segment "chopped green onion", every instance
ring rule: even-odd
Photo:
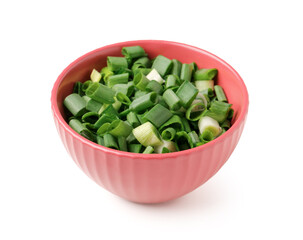
[[[86,92],[87,88],[93,83],[91,80],[89,80],[85,81],[82,85],[82,91],[85,92]]]
[[[133,130],[133,134],[136,138],[142,145],[146,147],[149,146],[158,146],[162,144],[159,134],[157,130],[150,122],[147,122],[143,124],[134,129]]]
[[[124,73],[120,74],[114,75],[108,77],[107,83],[108,87],[112,88],[114,85],[119,84],[127,84],[128,82],[129,77],[129,73]]]
[[[147,75],[146,78],[151,81],[151,80],[155,80],[156,81],[160,84],[162,84],[164,80],[163,79],[159,73],[158,73],[156,69],[152,69]]]
[[[176,134],[176,130],[173,128],[166,128],[162,133],[161,135],[163,139],[164,140],[168,141],[172,141],[174,138]]]
[[[216,94],[216,96],[219,102],[220,101],[227,102],[227,99],[225,94],[221,86],[217,85],[215,85],[214,88],[214,90]]]
[[[221,133],[222,130],[221,127],[220,127],[218,122],[214,119],[210,117],[206,116],[200,119],[198,124],[200,133],[202,134],[205,130],[211,131],[215,138],[217,136]]]
[[[103,124],[109,122],[107,123],[111,123],[111,122],[118,119],[119,118],[115,115],[102,114],[102,116],[96,121],[94,125],[96,129],[100,128]]]
[[[94,82],[96,83],[92,83],[86,91],[86,95],[95,100],[101,103],[105,103],[110,104],[115,102],[114,98],[115,94],[115,92],[110,88],[102,84],[98,83]]]
[[[113,75],[115,73],[108,68],[109,67],[105,67],[101,69],[101,73],[104,77],[102,78],[104,78],[104,82],[107,83],[109,77]]]
[[[184,128],[184,131],[188,133],[189,132],[191,132],[191,130],[188,120],[185,118],[181,118],[181,121]]]
[[[204,109],[205,111],[205,106],[203,102],[198,100],[194,100],[191,106],[187,109],[186,114],[186,118],[191,121],[198,121],[202,116]]]
[[[129,112],[126,117],[128,122],[129,122],[132,127],[135,128],[137,127],[141,124],[137,117],[137,115],[133,112]]]
[[[210,106],[209,110],[205,111],[203,114],[203,116],[208,116],[212,118],[213,118],[220,123],[224,122],[227,119],[228,113],[232,105],[224,102],[217,101],[213,101]]]
[[[197,95],[198,93],[198,89],[193,86],[190,82],[186,80],[182,84],[178,89],[176,93],[176,95],[180,98],[182,106],[186,108],[188,108],[191,104]]]
[[[140,153],[141,151],[142,145],[140,144],[129,144],[128,147],[129,151],[135,153]]]
[[[110,71],[115,72],[120,71],[122,69],[128,68],[128,63],[126,59],[127,58],[122,57],[118,57],[108,56],[107,59],[107,66]]]
[[[174,115],[167,109],[160,104],[157,104],[149,111],[144,115],[144,118],[152,123],[158,128],[169,119]]]
[[[189,64],[183,64],[181,70],[180,78],[182,81],[186,81],[190,82],[192,77],[192,71],[193,69],[191,65]]]
[[[134,136],[132,132],[126,139],[127,143],[130,144],[135,143],[139,143],[135,136]]]
[[[63,102],[64,106],[76,117],[81,116],[87,111],[86,108],[86,103],[84,99],[78,94],[76,93],[72,93],[65,98]]]
[[[146,57],[142,57],[138,59],[133,63],[132,70],[134,72],[139,69],[142,68],[149,68],[151,66],[151,62],[149,58],[145,56]]]
[[[159,74],[163,77],[171,70],[172,65],[172,61],[169,59],[161,55],[158,55],[153,62],[152,67],[154,69],[156,69]]]
[[[116,95],[117,100],[121,102],[122,104],[129,105],[131,104],[131,100],[124,94],[120,92],[119,91]]]
[[[175,75],[179,77],[180,77],[181,72],[182,64],[181,62],[175,59],[172,59],[172,67],[171,74]]]
[[[89,111],[98,113],[100,110],[103,104],[94,100],[90,98],[89,99],[86,104],[86,109]]]
[[[105,133],[103,137],[104,139],[104,146],[106,147],[115,149],[119,150],[116,140],[111,134],[107,133],[106,134]]]
[[[139,73],[135,75],[134,79],[133,83],[134,82],[135,87],[139,89],[140,90],[144,91],[146,87],[149,82],[149,80],[143,73]]]
[[[90,78],[92,81],[92,82],[96,82],[99,83],[102,77],[101,73],[99,72],[95,69],[93,69],[91,73]]]
[[[100,127],[99,128],[96,133],[97,133],[98,137],[99,136],[103,135],[108,132],[109,127],[111,124],[110,122],[106,122]]]
[[[213,90],[214,88],[214,80],[198,80],[194,82],[197,89],[201,92],[206,90],[209,89]]]
[[[125,84],[117,84],[112,87],[112,88],[116,93],[120,92],[129,97],[133,94],[134,90],[134,86],[133,81],[132,81]]]
[[[98,136],[97,134],[97,143],[100,145],[105,146],[104,143],[104,138],[102,136]]]
[[[126,122],[119,119],[117,119],[112,122],[108,129],[108,132],[112,135],[116,137],[122,136],[127,137],[131,133],[133,128]]]
[[[152,154],[154,152],[154,148],[151,146],[147,146],[145,150],[144,149],[143,154]]]
[[[180,151],[189,149],[194,147],[191,137],[189,136],[187,132],[183,131],[179,132],[177,132],[176,137],[176,143]]]
[[[199,137],[195,131],[191,131],[193,132],[189,132],[188,135],[191,139],[194,146],[197,146],[197,143],[201,141],[200,140]]]
[[[162,144],[158,146],[155,146],[154,148],[154,152],[157,153],[163,153],[176,152],[177,150],[176,144],[175,143],[171,141],[167,141],[163,140]]]
[[[206,143],[212,141],[215,137],[213,131],[207,129],[205,130],[201,133],[200,138],[201,142]]]
[[[177,75],[168,75],[165,82],[165,87],[166,89],[178,87],[179,85],[179,79]]]
[[[76,93],[80,95],[81,96],[85,95],[84,94],[84,91],[82,89],[82,84],[83,86],[82,82],[76,82],[73,89],[73,93]]]
[[[157,103],[157,94],[154,92],[152,92],[137,98],[131,103],[130,108],[131,109],[136,112],[140,112],[149,108],[153,106]]]
[[[173,115],[170,119],[161,126],[159,130],[160,130],[160,132],[165,129],[169,127],[173,128],[177,131],[183,131],[184,129],[184,128],[181,118],[177,115]]]
[[[179,97],[170,89],[168,89],[164,92],[163,97],[164,101],[165,101],[171,110],[175,111],[180,109],[181,105],[181,101]]]
[[[99,119],[99,114],[95,112],[88,112],[84,114],[81,119],[84,123],[85,122],[93,124]]]
[[[143,57],[147,55],[144,50],[141,46],[131,46],[129,47],[123,47],[122,50],[122,54],[127,58],[133,59],[136,58]]]
[[[119,150],[122,151],[126,151],[126,152],[128,151],[126,138],[124,136],[120,136],[117,138],[118,142]]]
[[[146,86],[146,91],[151,92],[156,92],[157,94],[161,94],[163,93],[163,89],[162,85],[158,82],[154,80],[151,80]]]
[[[194,76],[194,80],[211,80],[217,75],[218,71],[217,69],[213,68],[211,69],[200,69],[196,71],[195,70]]]

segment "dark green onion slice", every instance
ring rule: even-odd
[[[95,124],[95,123],[99,118],[99,114],[95,112],[88,112],[84,114],[81,119],[83,122],[92,123],[90,124]]]
[[[107,86],[111,88],[115,85],[118,84],[127,84],[128,82],[129,77],[129,73],[121,73],[123,74],[118,74],[110,76],[109,77],[107,81]]]
[[[110,71],[115,72],[120,71],[122,69],[128,68],[128,63],[126,59],[127,58],[122,57],[118,57],[108,56],[107,59],[107,66]]]
[[[119,119],[117,119],[112,122],[108,129],[108,132],[112,135],[116,137],[122,136],[127,137],[131,133],[133,128],[126,122]]]
[[[170,89],[168,89],[164,92],[163,97],[164,101],[165,101],[171,110],[174,111],[179,110],[181,106],[181,102],[180,98],[176,95],[174,91]]]
[[[78,94],[76,93],[72,93],[65,98],[63,102],[64,106],[76,117],[81,116],[87,111],[86,108],[86,103],[84,99]]]
[[[132,59],[146,56],[148,54],[146,54],[144,49],[140,46],[131,46],[129,47],[123,47],[121,52],[122,52],[123,55],[127,58],[128,58]]]
[[[186,63],[182,64],[181,72],[180,77],[181,81],[188,81],[190,82],[192,77],[192,73],[193,67],[189,64],[184,64]]]
[[[93,82],[97,82],[99,83],[102,77],[101,73],[99,72],[95,69],[93,69],[91,73],[90,78],[92,81]]]
[[[181,72],[182,64],[181,62],[175,59],[172,59],[172,67],[171,74],[175,75],[179,77],[180,77]]]
[[[126,138],[124,136],[120,136],[117,138],[118,142],[119,150],[124,151],[128,152],[126,151],[128,151]]]
[[[129,144],[128,147],[129,151],[135,153],[140,153],[141,151],[142,145],[140,144]]]
[[[169,59],[161,55],[158,55],[153,62],[152,67],[154,69],[156,69],[159,74],[163,77],[171,70],[172,65],[172,61]]]
[[[144,149],[143,154],[152,154],[154,152],[154,148],[151,146],[147,146],[145,150]]]
[[[130,109],[131,109],[136,112],[141,112],[153,106],[157,103],[158,99],[157,98],[157,94],[154,92],[152,92],[135,99],[130,105]]]
[[[172,141],[174,138],[176,134],[176,130],[173,128],[166,128],[162,133],[161,135],[163,139],[164,140],[168,141]]]
[[[156,127],[158,128],[169,119],[174,115],[167,109],[160,104],[158,104],[156,105],[144,115],[144,118],[149,121]]]
[[[181,119],[180,116],[176,115],[173,115],[170,119],[161,126],[159,130],[160,130],[161,133],[164,129],[165,129],[169,127],[173,128],[177,131],[183,131],[184,129],[184,127]]]
[[[188,108],[196,97],[198,93],[198,89],[193,86],[190,82],[186,80],[182,84],[178,89],[176,93],[176,95],[180,98],[182,106],[186,108]]]
[[[151,80],[146,86],[146,91],[151,92],[156,92],[157,94],[161,94],[163,93],[163,89],[162,85],[158,82],[154,80]]]
[[[115,94],[115,91],[114,91],[110,88],[102,84],[98,83],[92,83],[88,88],[86,91],[86,95],[98,102],[103,103],[110,104],[115,102],[114,98]]]
[[[196,71],[195,70],[194,76],[194,80],[211,80],[217,75],[218,71],[217,69],[213,68],[211,69],[200,69]]]
[[[204,104],[203,101],[195,100],[194,100],[192,105],[187,109],[186,114],[185,114],[187,119],[190,121],[198,121],[202,116],[204,110],[206,109]]]
[[[97,133],[98,137],[99,136],[103,135],[108,132],[109,126],[112,124],[109,122],[104,123],[99,129],[98,129],[96,133]]]
[[[134,79],[133,83],[134,82],[135,87],[139,89],[140,90],[145,91],[145,89],[148,83],[149,83],[149,79],[147,79],[147,78],[143,73],[139,73],[135,75]]]
[[[137,116],[136,113],[132,112],[129,112],[126,117],[128,122],[129,122],[132,127],[135,128],[139,126],[141,124],[140,121],[139,121]]]
[[[103,137],[104,139],[104,146],[109,148],[113,148],[114,149],[119,150],[116,140],[111,134],[107,133],[105,133]]]

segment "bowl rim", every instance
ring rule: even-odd
[[[234,68],[222,59],[215,55],[207,51],[197,47],[190,45],[182,43],[172,41],[162,40],[132,40],[130,41],[119,42],[101,47],[91,51],[81,56],[68,65],[61,73],[58,77],[53,86],[51,94],[51,107],[54,115],[57,119],[60,124],[67,132],[80,141],[84,144],[96,150],[100,150],[104,152],[112,154],[121,157],[138,158],[146,160],[153,160],[167,158],[173,158],[183,156],[197,152],[223,141],[226,138],[232,134],[245,119],[248,111],[249,99],[247,89],[245,85],[243,80]],[[68,72],[77,64],[85,60],[90,55],[106,49],[115,47],[123,45],[140,45],[140,43],[163,44],[167,44],[184,47],[192,50],[201,52],[206,55],[215,59],[223,65],[232,72],[239,82],[240,87],[244,98],[243,109],[237,119],[232,125],[230,129],[220,136],[206,144],[190,149],[177,152],[168,153],[162,154],[150,154],[134,153],[117,150],[109,148],[103,146],[93,142],[83,137],[79,134],[74,131],[67,123],[64,119],[59,110],[57,103],[57,95],[58,89],[63,79]]]

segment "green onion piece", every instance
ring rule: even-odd
[[[152,66],[153,69],[156,69],[159,74],[163,77],[168,74],[171,69],[172,65],[172,61],[169,59],[161,55],[158,55],[154,60]]]
[[[181,106],[181,101],[179,97],[170,89],[168,89],[164,92],[163,97],[164,101],[165,101],[171,110],[174,111],[179,110]]]
[[[76,117],[82,116],[86,111],[86,103],[84,99],[78,94],[76,93],[72,93],[65,98],[63,102],[64,106]]]
[[[124,151],[128,152],[126,151],[128,151],[126,139],[124,136],[120,136],[117,138],[118,142],[119,150]]]
[[[104,110],[103,109],[102,114],[105,114],[111,116],[119,116],[119,115],[117,111],[114,107],[113,105],[110,105],[106,106]]]
[[[218,122],[214,119],[210,117],[206,116],[205,116],[201,118],[198,123],[199,129],[200,134],[201,134],[206,130],[211,131],[214,137],[218,136],[221,132],[222,131],[221,127],[220,127]]]
[[[187,119],[191,121],[198,121],[202,116],[204,109],[205,111],[205,106],[203,102],[199,100],[194,100],[191,106],[186,110],[186,114],[185,114]]]
[[[107,66],[110,71],[115,72],[122,70],[120,69],[124,69],[128,68],[128,63],[126,59],[127,58],[122,57],[118,57],[108,56],[107,59]]]
[[[150,107],[154,106],[157,102],[158,101],[157,96],[158,95],[154,92],[152,92],[137,98],[131,103],[130,108],[131,109],[136,112],[140,112],[149,108]]]
[[[104,138],[102,136],[98,136],[97,134],[97,143],[100,145],[104,146]]]
[[[92,81],[90,80],[85,81],[82,85],[82,91],[86,92],[87,88],[92,84]]]
[[[187,119],[182,117],[181,119],[184,129],[185,133],[186,131],[187,133],[192,131],[190,127],[189,123]]]
[[[189,136],[187,132],[183,131],[179,132],[177,132],[176,137],[176,143],[180,151],[189,149],[194,147],[191,137]]]
[[[227,102],[227,99],[225,94],[221,86],[217,85],[215,85],[214,88],[216,95],[216,96],[219,102],[220,101]]]
[[[99,72],[95,69],[93,69],[91,73],[90,78],[92,81],[92,82],[96,82],[99,83],[102,77],[101,73]]]
[[[115,120],[114,120],[109,127],[108,132],[112,135],[116,137],[122,136],[126,137],[131,133],[133,128],[126,122],[119,119]]]
[[[164,81],[160,74],[158,73],[156,69],[152,69],[148,74],[147,76],[146,74],[146,78],[151,81],[151,80],[155,80],[156,81],[160,84],[162,84]]]
[[[134,82],[135,87],[139,89],[140,90],[144,91],[146,87],[149,82],[149,78],[148,80],[147,78],[144,74],[140,73],[139,73],[135,75],[134,79],[133,83]]]
[[[140,144],[129,144],[128,147],[130,152],[136,153],[140,153],[141,151],[142,145]]]
[[[144,118],[145,114],[146,113],[142,114],[137,114],[137,117],[140,123],[141,124],[146,123],[148,120]]]
[[[168,75],[165,82],[165,88],[167,89],[177,87],[179,86],[179,79],[177,75]]]
[[[168,104],[166,103],[163,97],[164,96],[159,95],[157,96],[158,100],[158,103],[162,105],[163,107],[168,108],[169,108]]]
[[[151,146],[147,146],[145,150],[144,149],[143,154],[152,154],[154,152],[154,148]]]
[[[141,124],[138,119],[136,114],[133,112],[129,112],[126,117],[128,122],[129,122],[132,127],[135,128],[139,126]]]
[[[220,123],[224,122],[227,118],[229,110],[230,110],[232,105],[224,102],[217,101],[213,101],[210,106],[209,110],[205,111],[203,114],[203,116],[208,116],[212,118],[213,118]]]
[[[158,146],[162,144],[159,134],[156,128],[149,122],[147,122],[143,124],[134,129],[133,130],[133,134],[136,138],[142,145],[146,147],[149,146]]]
[[[192,77],[192,71],[193,69],[191,65],[189,64],[184,64],[186,63],[182,64],[181,72],[180,77],[180,78],[182,81],[186,81],[190,82]]]
[[[94,125],[94,124],[87,122],[83,122],[85,123],[82,123],[84,127],[92,131],[96,131],[96,129]]]
[[[209,99],[213,98],[215,96],[214,92],[212,88],[209,88],[205,89],[199,92],[206,97],[208,97],[208,102],[209,100]]]
[[[69,125],[71,128],[82,136],[86,138],[91,141],[95,142],[96,141],[96,137],[91,131],[84,127],[84,125],[77,119],[72,119],[69,121]]]
[[[175,75],[179,77],[180,77],[181,72],[182,64],[181,62],[175,59],[172,59],[172,67],[171,74]]]
[[[158,146],[155,146],[154,148],[154,152],[157,153],[163,153],[176,152],[177,150],[176,144],[175,143],[171,141],[167,141],[163,140],[162,144]]]
[[[129,105],[131,104],[131,100],[124,94],[120,92],[119,91],[116,95],[117,100],[121,102],[122,104]]]
[[[103,137],[104,139],[104,146],[110,148],[116,149],[119,150],[116,140],[111,134],[107,133],[105,133]]]
[[[86,91],[86,95],[95,100],[101,103],[105,103],[110,104],[115,102],[114,98],[115,94],[115,91],[114,91],[110,88],[102,84],[98,83],[92,83]]]
[[[139,73],[141,73],[145,75],[146,76],[153,70],[150,68],[138,68],[133,70],[134,74],[134,76]]]
[[[186,80],[182,84],[178,89],[176,93],[176,95],[180,98],[182,106],[185,108],[188,108],[196,97],[198,93],[198,89],[193,86],[190,82]]]
[[[180,116],[176,115],[173,115],[172,117],[159,128],[160,132],[165,129],[169,127],[174,128],[177,132],[179,131],[183,131],[184,129],[184,127],[181,119]]]
[[[96,132],[98,136],[104,135],[104,134],[108,132],[109,126],[112,124],[109,122],[104,123],[102,126],[100,126],[97,131],[98,132]]]
[[[213,90],[214,88],[214,80],[197,80],[196,82],[195,80],[195,85],[197,89],[201,92],[206,90],[209,89]]]
[[[188,135],[191,139],[194,147],[198,145],[196,144],[201,141],[200,140],[199,137],[195,131],[191,131],[193,132],[189,132]]]
[[[162,133],[161,135],[163,139],[164,140],[169,141],[173,140],[176,134],[176,130],[173,128],[166,128]]]
[[[119,92],[120,92],[129,97],[133,94],[134,90],[134,86],[132,81],[125,84],[117,84],[112,87],[113,90],[118,93]]]
[[[111,122],[118,119],[119,118],[115,115],[102,114],[102,116],[96,121],[94,125],[96,129],[100,128],[103,124],[109,122],[107,123],[111,123]]]
[[[82,82],[77,82],[74,84],[73,93],[76,93],[80,95],[81,96],[83,96],[84,95],[84,91],[82,89],[82,84],[83,86]]]
[[[136,91],[134,95],[133,100],[143,96],[147,94],[147,93],[148,92],[139,90],[137,91]]]
[[[143,57],[147,55],[144,50],[141,46],[131,46],[129,47],[123,47],[122,50],[122,54],[127,58],[133,59],[136,58]]]
[[[146,57],[142,57],[138,59],[133,63],[132,70],[134,73],[137,69],[142,68],[150,68],[151,64],[151,62],[149,58],[145,56]]]
[[[151,80],[146,86],[146,91],[151,92],[156,92],[157,94],[161,94],[163,93],[163,89],[162,85],[158,82],[154,80]]]
[[[84,114],[81,119],[84,123],[85,122],[93,124],[99,119],[99,117],[98,113],[94,112],[88,112]]]
[[[100,110],[102,106],[102,103],[96,101],[92,99],[89,99],[86,104],[86,109],[89,111],[98,113]]]
[[[107,67],[105,67],[101,69],[101,73],[104,77],[104,81],[107,85],[108,78],[114,74],[113,71],[112,71]]]
[[[152,123],[153,123],[154,126],[158,128],[162,125],[169,119],[174,115],[167,109],[160,104],[158,104],[156,105],[144,115],[144,118]]]
[[[129,77],[129,73],[121,73],[123,74],[112,75],[108,77],[107,83],[108,87],[112,88],[114,85],[119,84],[127,84],[128,82]]]
[[[126,139],[127,143],[130,144],[135,143],[139,143],[135,136],[134,136],[132,132]]]
[[[207,130],[208,129],[204,130],[200,136],[200,138],[201,142],[206,143],[212,141],[215,137],[213,133],[213,131]]]
[[[197,80],[211,80],[217,75],[218,71],[217,69],[213,68],[211,69],[201,69],[197,70],[194,74],[194,78],[195,82]]]

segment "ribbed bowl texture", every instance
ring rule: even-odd
[[[141,203],[157,203],[171,200],[185,195],[200,186],[213,176],[221,168],[231,155],[238,142],[244,127],[249,105],[247,90],[243,81],[237,72],[227,63],[213,54],[199,48],[180,43],[157,40],[138,40],[118,43],[99,48],[82,56],[70,64],[59,76],[53,87],[51,98],[51,104],[54,120],[60,137],[66,149],[74,161],[83,172],[98,184],[110,192],[130,201]],[[75,82],[88,80],[93,68],[99,70],[106,65],[106,56],[121,56],[121,47],[133,45],[141,45],[151,58],[160,54],[172,59],[177,59],[184,63],[196,62],[199,68],[218,68],[217,84],[222,86],[235,112],[231,128],[221,136],[206,144],[192,149],[179,152],[164,154],[139,154],[119,151],[107,148],[94,143],[82,137],[69,127],[65,119],[63,103],[64,98],[71,93]]]

